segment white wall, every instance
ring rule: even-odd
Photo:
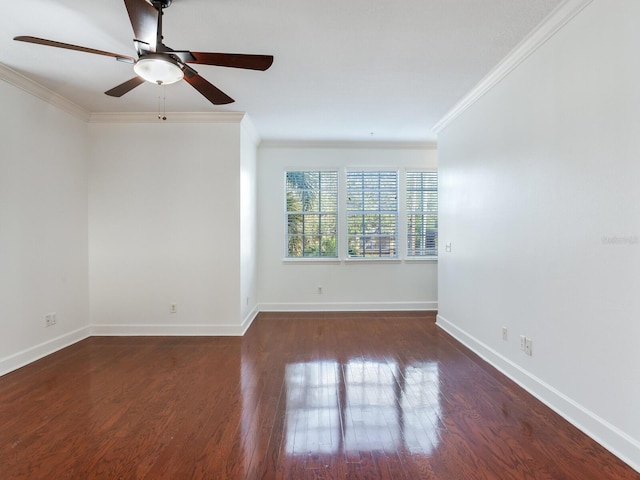
[[[85,159],[87,150],[86,123],[0,79],[0,199],[0,332],[0,375],[76,341],[88,335],[87,188]],[[56,312],[57,325],[45,328],[45,315]]]
[[[240,279],[241,282],[239,298],[243,332],[247,329],[257,314],[257,215],[257,147],[259,139],[249,119],[245,116],[241,124],[240,167]]]
[[[433,261],[345,261],[284,260],[285,250],[284,171],[291,169],[309,169],[361,167],[397,168],[400,172],[407,168],[435,168],[437,160],[436,149],[423,148],[326,146],[322,147],[291,145],[266,145],[258,149],[258,195],[259,213],[258,282],[260,310],[356,310],[437,309],[437,263]],[[317,294],[317,287],[322,285],[323,293]]]
[[[240,118],[210,123],[155,123],[93,123],[89,125],[89,219],[91,320],[98,334],[241,334],[240,259]],[[177,313],[169,313],[169,303],[177,303]]]
[[[595,0],[520,66],[439,134],[440,216],[440,244],[452,242],[452,253],[441,253],[439,268],[439,324],[444,327],[635,467],[640,469],[640,350],[636,341],[640,336],[640,124],[640,3],[636,0]],[[519,350],[519,334],[533,339],[533,357],[529,357]],[[509,341],[501,340],[501,326],[509,327]]]

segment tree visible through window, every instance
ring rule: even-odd
[[[397,257],[398,190],[398,175],[396,171],[349,171],[347,175],[347,217],[348,239],[348,256],[352,258],[370,258]]]
[[[438,212],[437,171],[422,171],[420,172],[406,172],[406,199],[407,221],[407,256],[415,257],[422,256],[436,256],[438,245]]]
[[[287,171],[286,177],[287,253],[287,257],[295,258],[300,257],[337,257],[337,225],[338,203],[338,171]]]

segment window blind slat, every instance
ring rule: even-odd
[[[374,258],[397,257],[398,187],[398,174],[394,171],[347,171],[347,208],[348,256],[354,258]]]
[[[438,202],[437,185],[438,187],[437,172],[416,171],[406,173],[406,198],[407,220],[407,255],[411,257],[418,257],[437,256],[438,238],[438,223],[437,218]]]

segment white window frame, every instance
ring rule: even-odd
[[[388,168],[372,168],[350,167],[345,169],[344,174],[345,181],[343,190],[345,197],[344,220],[342,222],[345,226],[345,253],[345,258],[350,261],[399,261],[400,257],[400,205],[399,201],[400,197],[400,175],[397,168],[392,169]],[[393,237],[395,243],[394,254],[374,256],[366,256],[366,249],[364,256],[357,256],[349,254],[349,244],[352,235],[349,232],[349,220],[351,215],[395,215],[395,231]],[[362,210],[350,211],[348,206],[349,186],[349,173],[376,174],[391,173],[395,175],[395,210],[385,210],[379,209],[374,211]],[[381,239],[383,235],[379,233],[370,235],[372,238],[377,236]],[[349,213],[351,212],[363,212],[361,213]]]
[[[380,167],[368,166],[350,165],[339,167],[321,167],[311,166],[307,168],[298,166],[284,168],[282,175],[284,188],[283,213],[284,224],[283,233],[283,262],[288,263],[321,263],[328,264],[371,263],[426,263],[437,262],[438,255],[428,255],[410,256],[408,250],[408,227],[409,213],[407,209],[407,173],[416,172],[434,172],[438,174],[437,168],[378,166]],[[288,257],[288,214],[286,200],[286,179],[287,173],[296,171],[311,172],[337,172],[338,195],[336,240],[336,257],[310,256]],[[347,172],[395,172],[397,176],[397,191],[396,256],[374,257],[349,257],[348,244],[349,235],[348,231],[347,188]]]
[[[402,181],[402,200],[404,203],[402,208],[403,216],[403,224],[404,230],[403,234],[404,258],[409,261],[422,260],[432,260],[438,258],[438,236],[439,232],[438,217],[438,199],[437,197],[439,188],[438,179],[438,173],[437,169],[428,169],[406,168],[404,172],[404,177]],[[407,200],[409,189],[408,176],[413,173],[426,174],[435,174],[436,178],[436,208],[435,213],[436,219],[435,238],[436,240],[435,253],[431,254],[417,255],[409,255],[409,231],[408,222],[411,214],[426,215],[431,214],[429,210],[422,209],[421,211],[415,210],[409,211]]]
[[[323,168],[298,168],[286,168],[283,173],[284,193],[284,260],[289,261],[339,261],[340,257],[340,239],[339,228],[341,204],[340,203],[341,179],[341,173],[339,169]],[[307,212],[303,211],[297,212],[288,211],[287,198],[288,189],[287,182],[287,175],[292,172],[329,173],[334,173],[336,177],[337,190],[336,195],[336,211],[311,211]],[[336,244],[335,251],[335,255],[330,256],[326,255],[304,255],[304,239],[303,242],[303,255],[299,256],[289,256],[289,240],[290,236],[289,229],[289,214],[306,215],[335,215],[336,227],[334,234]]]

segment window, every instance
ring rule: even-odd
[[[415,257],[436,256],[438,245],[438,204],[437,181],[437,171],[414,171],[406,173],[406,202],[407,224],[407,257]]]
[[[348,258],[374,258],[397,257],[398,190],[398,175],[396,171],[348,171],[347,176],[347,200]]]
[[[287,257],[293,258],[312,257],[337,257],[337,226],[338,204],[338,171],[287,171],[286,177]]]
[[[437,260],[438,252],[438,175],[436,170],[409,168],[401,173],[397,170],[361,168],[356,167],[352,170],[324,170],[313,167],[309,170],[285,171],[286,234],[285,239],[285,257],[291,259],[365,259],[370,260],[407,259]]]

